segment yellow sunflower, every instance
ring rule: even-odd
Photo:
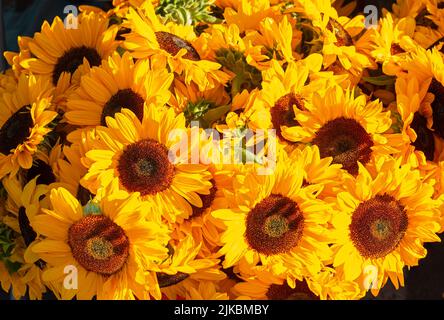
[[[342,172],[340,164],[332,164],[333,159],[331,157],[321,158],[319,148],[316,146],[305,146],[302,148],[297,148],[289,154],[289,159],[297,159],[303,163],[304,168],[303,172],[304,176],[303,184],[308,190],[312,185],[314,189],[313,192],[318,192],[320,196],[334,195],[341,182]],[[322,184],[322,189],[317,188]]]
[[[259,99],[260,91],[255,89],[250,92],[244,90],[232,99],[230,111],[225,118],[225,124],[217,124],[216,128],[222,132],[224,130],[231,130],[247,128],[254,130],[264,130],[272,128],[272,125],[269,113],[261,99]]]
[[[164,69],[153,70],[149,60],[140,60],[135,62],[129,53],[125,52],[122,57],[116,52],[106,60],[104,60],[101,66],[92,68],[89,74],[85,75],[81,80],[80,87],[68,97],[66,117],[68,123],[81,126],[86,126],[107,125],[105,120],[107,116],[113,116],[123,108],[131,109],[138,117],[141,121],[143,117],[143,106],[145,101],[148,104],[152,103],[158,105],[163,105],[169,100],[170,96],[169,88],[173,79],[173,75],[169,73]]]
[[[376,66],[366,51],[370,45],[369,39],[369,33],[374,32],[371,29],[365,30],[364,21],[364,16],[358,15],[351,19],[344,16],[338,16],[337,12],[332,6],[330,0],[317,0],[313,1],[295,1],[296,8],[291,10],[301,11],[308,17],[315,28],[319,29],[320,35],[319,39],[322,43],[322,51],[324,58],[324,68],[334,67],[336,62],[353,77],[361,75],[363,70],[367,68],[375,68]],[[364,31],[364,35],[359,35]]]
[[[296,282],[295,288],[291,288],[284,279],[275,276],[266,271],[260,273],[254,278],[247,279],[247,281],[236,284],[233,290],[239,297],[239,299],[270,300],[319,300],[319,292],[314,293],[311,287],[311,283],[305,279]]]
[[[198,253],[198,257],[203,258],[216,258],[220,255],[217,252],[221,245],[220,236],[225,228],[224,223],[213,217],[210,212],[218,209],[229,208],[232,206],[231,202],[234,193],[232,179],[239,171],[240,165],[234,165],[219,163],[223,156],[223,152],[219,147],[219,143],[212,143],[211,138],[206,136],[205,132],[201,132],[202,139],[201,150],[208,156],[202,161],[206,163],[211,163],[208,169],[212,175],[211,181],[212,186],[208,195],[199,195],[202,201],[202,207],[192,206],[192,213],[186,220],[178,219],[175,224],[171,225],[172,233],[172,238],[179,241],[191,235],[196,243],[201,243],[201,247]]]
[[[10,213],[3,218],[3,223],[12,229],[18,236],[16,242],[17,252],[21,252],[19,261],[20,267],[17,271],[17,273],[28,290],[30,300],[41,299],[44,292],[46,292],[46,288],[42,278],[42,273],[45,268],[45,264],[36,255],[32,253],[32,249],[34,242],[39,236],[33,228],[33,223],[34,219],[41,207],[45,205],[46,201],[45,196],[48,191],[47,185],[37,184],[37,178],[32,179],[23,188],[17,177],[9,177],[3,179],[3,185],[8,194],[8,198],[5,207],[6,211]]]
[[[244,39],[246,41],[251,41],[253,46],[261,46],[265,54],[269,57],[269,62],[262,62],[261,65],[265,66],[274,60],[277,60],[282,63],[299,60],[302,56],[297,52],[292,49],[295,48],[299,45],[302,37],[302,32],[293,28],[292,22],[285,14],[282,19],[275,19],[268,17],[261,21],[258,28],[247,33]]]
[[[123,26],[131,29],[131,32],[124,35],[125,39],[123,44],[126,49],[130,50],[135,58],[140,59],[151,57],[155,61],[161,65],[167,65],[171,71],[184,76],[186,84],[195,82],[201,91],[212,88],[220,84],[224,84],[229,80],[229,76],[220,70],[220,64],[209,60],[201,59],[199,46],[197,48],[196,36],[192,26],[177,25],[171,22],[164,25],[156,15],[151,1],[146,1],[137,8],[130,7]]]
[[[17,89],[12,92],[5,92],[0,98],[0,106],[2,110],[0,114],[0,178],[10,173],[14,176],[20,168],[28,169],[32,166],[33,156],[40,144],[44,141],[45,137],[52,130],[48,126],[58,114],[52,110],[52,92],[51,85],[48,78],[42,77],[27,76],[22,74],[18,81]]]
[[[220,291],[215,283],[211,281],[200,281],[197,288],[193,287],[189,287],[185,297],[186,300],[229,300],[228,294]]]
[[[225,8],[224,13],[224,18],[228,25],[233,24],[238,25],[240,32],[242,32],[259,29],[259,27],[262,21],[267,18],[271,18],[276,20],[281,17],[280,7],[284,4],[280,4],[280,6],[275,6],[271,5],[270,0],[238,0],[235,8],[229,7]]]
[[[184,112],[188,125],[193,121],[199,121],[199,126],[204,128],[211,127],[214,122],[222,118],[227,111],[230,110],[230,98],[222,84],[208,90],[200,91],[195,83],[186,84],[182,79],[176,78],[173,83],[173,94],[168,104],[175,109],[176,113]]]
[[[269,300],[356,300],[362,298],[365,294],[365,290],[362,290],[356,282],[340,279],[332,268],[326,268],[317,274],[306,277],[301,280],[294,283],[294,287],[292,287],[283,279],[274,276],[268,272],[264,271],[257,273],[255,277],[249,278],[244,282],[240,282],[234,286],[234,290],[240,299]]]
[[[259,109],[263,106],[269,114],[267,121],[259,121],[263,126],[271,121],[271,123],[281,141],[287,143],[292,143],[285,139],[282,132],[291,127],[298,125],[295,114],[305,109],[306,100],[310,100],[314,92],[318,92],[331,85],[336,83],[337,78],[327,75],[323,75],[320,71],[322,64],[322,57],[318,54],[313,54],[305,59],[297,62],[290,62],[284,70],[276,61],[272,62],[272,67],[263,73],[262,89],[259,95],[259,101],[255,102],[254,107]],[[313,77],[309,76],[312,74],[316,75]],[[258,102],[263,100],[263,104]]]
[[[93,200],[84,207],[66,189],[60,188],[51,190],[50,198],[52,210],[42,209],[43,214],[36,216],[33,225],[36,231],[47,237],[33,245],[33,252],[42,258],[49,266],[43,275],[43,279],[58,286],[61,299],[71,299],[75,296],[79,299],[91,299],[95,296],[99,299],[149,299],[146,288],[153,285],[145,276],[145,270],[165,259],[167,255],[166,245],[169,238],[167,230],[156,217],[147,214],[147,208],[138,201],[136,193],[130,196],[113,185],[101,190],[100,200]],[[76,285],[66,286],[66,276],[65,269],[68,265],[76,275]]]
[[[13,69],[9,69],[4,72],[5,73],[0,74],[0,95],[1,95],[5,92],[13,92],[17,87],[17,79],[14,74],[12,70]]]
[[[11,69],[16,78],[19,78],[22,72],[26,73],[27,71],[21,65],[21,61],[23,61],[32,58],[32,55],[29,48],[29,44],[32,40],[32,38],[24,36],[18,36],[17,41],[19,52],[13,52],[7,51],[3,54],[6,60],[11,67]]]
[[[422,93],[423,98],[420,102],[419,114],[426,120],[427,129],[433,131],[433,135],[438,139],[435,139],[435,153],[441,154],[442,150],[442,144],[444,140],[443,112],[444,106],[442,103],[442,99],[444,96],[444,56],[435,48],[428,50],[418,48],[416,52],[412,54],[411,59],[403,65],[408,72],[408,78],[416,78],[421,87],[427,88],[428,93]],[[431,148],[427,159],[433,159]],[[427,132],[429,136],[432,134]]]
[[[7,213],[5,208],[6,196],[7,195],[2,192],[0,199],[0,240],[2,245],[0,251],[0,286],[3,291],[7,293],[11,292],[14,299],[18,300],[26,294],[27,287],[17,272],[23,262],[23,247],[19,241],[19,234],[7,225],[2,222]]]
[[[414,39],[424,48],[431,48],[438,45],[441,50],[443,44],[444,30],[444,12],[441,7],[440,0],[422,0],[423,4],[422,8],[417,14],[415,18],[417,26],[415,32]]]
[[[372,34],[372,39],[374,43],[374,48],[371,54],[376,60],[378,62],[382,63],[382,71],[388,75],[395,75],[402,71],[402,61],[406,60],[408,53],[413,51],[418,46],[412,39],[414,35],[415,27],[415,22],[414,18],[410,17],[403,18],[395,22],[391,14],[387,14],[387,16],[382,19],[379,30]]]
[[[223,246],[219,252],[224,255],[223,267],[227,268],[238,265],[244,261],[251,266],[259,263],[270,268],[274,274],[281,275],[291,278],[300,279],[304,274],[319,272],[322,266],[322,261],[330,258],[330,251],[328,247],[328,232],[326,225],[331,213],[331,206],[313,195],[314,188],[306,189],[302,187],[303,181],[303,162],[297,159],[287,159],[283,157],[278,162],[273,174],[267,175],[260,175],[255,171],[248,169],[245,173],[237,175],[234,180],[235,204],[232,208],[212,211],[213,216],[223,221],[226,227],[221,239]]]
[[[55,18],[51,25],[45,21],[42,26],[41,31],[36,33],[33,38],[27,45],[32,57],[20,61],[20,66],[24,68],[26,71],[36,75],[46,75],[51,77],[52,84],[57,87],[56,91],[57,95],[62,95],[74,86],[78,85],[81,77],[92,66],[97,66],[101,64],[101,61],[111,55],[116,49],[119,43],[115,41],[117,30],[117,26],[112,26],[108,28],[108,20],[100,14],[90,12],[79,14],[76,19],[78,24],[76,28],[67,28],[62,20],[58,17]]]
[[[0,260],[0,284],[3,291],[7,293],[12,292],[12,296],[17,300],[25,296],[27,289],[26,283],[22,282],[22,275],[17,272],[16,268],[20,267],[23,260],[20,257],[19,249],[15,253],[8,256],[7,259],[2,257]],[[0,223],[0,227],[2,232],[5,230],[5,226]],[[11,232],[11,230],[8,231]]]
[[[93,141],[93,149],[87,152],[83,162],[88,168],[88,172],[80,182],[95,194],[100,187],[108,185],[114,181],[118,183],[120,188],[129,192],[140,192],[142,200],[148,201],[157,207],[168,220],[174,222],[177,217],[188,218],[192,213],[192,206],[202,207],[203,203],[199,195],[208,195],[212,186],[210,181],[212,177],[206,165],[200,165],[198,157],[195,164],[191,156],[199,155],[199,141],[191,141],[186,150],[181,150],[184,142],[188,141],[188,131],[185,126],[185,119],[183,114],[176,116],[173,109],[157,108],[153,105],[145,106],[142,122],[129,109],[123,109],[121,113],[117,113],[114,119],[110,117],[106,119],[108,127],[97,127],[96,132],[97,140]]]
[[[396,0],[392,7],[393,13],[397,18],[413,17],[414,18],[419,14],[421,10],[425,9],[425,1],[423,0],[417,1],[419,0]],[[384,9],[383,9],[385,14],[388,10]]]
[[[398,151],[392,146],[396,137],[385,133],[391,126],[390,112],[383,111],[382,104],[377,100],[368,102],[365,95],[354,96],[354,92],[349,90],[345,91],[337,86],[332,86],[323,93],[315,93],[312,98],[311,103],[306,105],[306,111],[301,111],[296,114],[296,120],[299,124],[283,131],[283,136],[290,141],[315,144],[319,147],[321,158],[333,156],[333,163],[338,163],[350,173],[357,174],[358,168],[358,163],[366,164],[377,155],[384,154],[390,154]]]
[[[55,164],[58,180],[57,186],[61,186],[68,190],[71,194],[77,198],[81,205],[86,205],[94,196],[90,191],[83,187],[80,183],[81,178],[87,173],[88,169],[82,164],[81,159],[88,150],[88,145],[81,143],[75,143],[69,146],[63,146],[63,158],[58,158]]]
[[[332,219],[336,241],[332,248],[335,252],[333,265],[338,270],[343,270],[345,280],[356,281],[367,290],[372,288],[372,293],[376,295],[389,278],[396,288],[404,285],[403,270],[404,266],[414,266],[418,264],[418,260],[425,257],[427,252],[423,246],[424,242],[441,241],[435,233],[440,230],[439,217],[440,219],[439,202],[432,199],[434,190],[432,186],[421,181],[419,170],[414,170],[408,165],[400,165],[402,159],[381,159],[372,170],[368,170],[359,163],[359,175],[355,178],[351,177],[343,181],[344,191],[337,194],[337,202],[339,211]]]
[[[403,124],[401,128],[403,135],[398,148],[401,152],[404,160],[409,162],[413,167],[428,167],[427,161],[438,161],[440,156],[439,148],[438,147],[440,138],[434,132],[432,128],[433,121],[431,104],[434,100],[433,94],[427,92],[430,84],[430,80],[420,83],[416,77],[410,73],[398,77],[395,84],[397,109]]]
[[[220,270],[219,260],[212,258],[200,258],[197,256],[201,248],[202,244],[197,242],[190,235],[180,241],[174,240],[169,244],[170,252],[170,256],[157,266],[155,277],[155,282],[160,290],[151,293],[156,299],[160,299],[162,295],[167,298],[174,300],[180,297],[184,298],[189,292],[191,288],[198,288],[200,282],[205,281],[211,281],[215,283],[222,280],[227,276]]]

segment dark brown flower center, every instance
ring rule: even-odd
[[[397,248],[407,229],[408,223],[408,217],[403,206],[393,197],[389,195],[378,195],[373,198],[362,203],[357,207],[353,214],[350,226],[350,236],[353,243],[363,257],[368,258],[378,258],[383,257],[390,253]]]
[[[338,46],[351,46],[353,45],[353,41],[351,36],[350,35],[340,23],[334,19],[330,17],[327,25],[327,29],[335,34],[337,40],[335,44]]]
[[[421,115],[417,112],[414,115],[413,121],[410,126],[416,132],[417,138],[412,144],[416,149],[423,152],[427,160],[433,161],[434,157],[435,147],[434,135],[432,131],[427,127],[427,122],[426,118]]]
[[[30,105],[21,108],[12,115],[3,125],[0,130],[0,152],[6,155],[10,153],[10,151],[14,149],[25,141],[29,137],[30,130],[33,126],[33,121],[32,117],[30,113]]]
[[[433,113],[433,124],[432,129],[434,129],[436,133],[439,137],[444,138],[444,101],[443,103],[444,95],[444,86],[440,82],[435,79],[433,79],[429,88],[429,92],[433,93],[435,97],[431,105]]]
[[[270,110],[272,123],[277,135],[280,139],[285,140],[285,139],[282,135],[281,127],[283,126],[292,127],[300,124],[295,120],[295,115],[294,111],[293,106],[295,106],[300,110],[304,110],[304,103],[300,96],[294,94],[294,93],[290,93],[278,99],[275,104]]]
[[[184,273],[180,272],[177,273],[172,275],[169,275],[165,273],[159,272],[161,273],[157,273],[157,277],[158,283],[160,288],[163,288],[175,285],[181,282],[189,277],[189,274]]]
[[[304,217],[296,202],[287,197],[276,194],[272,194],[257,204],[248,214],[246,220],[246,226],[245,237],[250,247],[259,252],[267,255],[271,255],[285,253],[289,251],[297,245],[302,235],[304,222]]]
[[[88,215],[75,223],[69,228],[68,235],[68,243],[72,251],[73,256],[79,264],[87,270],[103,275],[108,276],[116,273],[121,270],[128,258],[130,243],[123,229],[106,216],[100,215]]]
[[[356,120],[342,117],[327,122],[316,134],[316,135],[312,143],[318,146],[320,150],[320,154],[322,158],[329,157],[333,157],[333,163],[342,164],[343,168],[352,174],[358,174],[358,161],[365,165],[369,161],[371,156],[373,143],[372,138]]]
[[[152,139],[144,139],[128,146],[124,151],[120,157],[118,167],[119,179],[123,186],[130,192],[140,192],[142,196],[150,194],[152,195],[160,192],[166,189],[170,186],[174,176],[174,165],[169,161],[168,154],[168,150],[166,146]]]
[[[141,122],[143,118],[144,100],[141,96],[130,89],[122,89],[112,96],[109,100],[105,105],[102,112],[101,119],[101,125],[106,126],[106,116],[114,117],[116,113],[121,112],[121,109],[124,108],[130,109],[138,118]]]
[[[191,43],[173,34],[166,32],[160,31],[155,33],[160,48],[166,51],[174,56],[182,49],[186,49],[187,53],[183,57],[190,60],[197,61],[201,60],[200,56]]]
[[[38,176],[37,180],[37,184],[44,184],[48,185],[55,182],[56,178],[51,167],[45,162],[41,160],[35,160],[33,163],[32,167],[26,172],[26,181],[28,182]]]
[[[83,60],[85,57],[91,66],[99,66],[101,63],[101,57],[95,48],[92,48],[84,46],[79,47],[72,48],[67,51],[58,59],[53,71],[52,79],[54,85],[57,85],[60,75],[64,72],[74,73],[79,66],[83,64]]]
[[[310,290],[306,281],[296,281],[296,285],[293,290],[286,282],[281,285],[276,284],[272,284],[267,291],[266,295],[269,300],[319,300],[319,297],[317,296]]]
[[[195,218],[200,216],[204,213],[206,209],[210,208],[214,200],[216,195],[217,189],[214,179],[211,179],[212,186],[208,195],[199,194],[201,195],[199,195],[202,201],[202,207],[197,207],[193,205],[192,206],[192,218]]]

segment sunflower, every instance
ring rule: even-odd
[[[0,105],[3,111],[0,114],[0,178],[8,174],[15,175],[20,168],[28,169],[32,166],[33,156],[37,150],[39,145],[44,141],[45,137],[52,129],[47,126],[57,117],[57,112],[51,111],[52,93],[51,85],[48,78],[42,77],[27,76],[23,73],[18,80],[17,89],[12,92],[5,92],[0,98]]]
[[[200,281],[211,281],[215,283],[224,279],[225,275],[220,269],[219,260],[212,258],[200,258],[197,256],[201,248],[202,244],[197,242],[190,235],[179,241],[174,239],[169,243],[170,253],[169,257],[156,267],[155,281],[159,290],[156,292],[151,293],[156,299],[160,299],[161,295],[165,296],[169,299],[175,300],[179,297],[185,297],[192,287],[198,289]]]
[[[403,133],[403,138],[399,143],[398,151],[400,149],[406,162],[408,160],[413,167],[424,167],[428,166],[427,161],[435,161],[439,159],[440,155],[438,147],[440,138],[434,132],[432,128],[433,122],[431,103],[434,99],[433,95],[427,92],[430,84],[430,80],[420,83],[417,78],[410,74],[401,75],[397,78],[395,86],[397,101],[397,109],[403,125],[401,129]]]
[[[417,25],[414,38],[423,48],[430,48],[439,45],[441,49],[442,47],[444,32],[444,12],[442,9],[442,3],[440,3],[440,0],[423,0],[423,5],[420,10],[415,17],[416,25]]]
[[[409,17],[413,17],[413,18],[417,17],[421,10],[425,9],[425,1],[423,0],[420,1],[416,0],[396,0],[396,2],[392,5],[393,15],[400,19],[402,18]],[[386,11],[385,8],[384,11]]]
[[[210,213],[214,210],[231,207],[230,203],[233,192],[232,178],[239,172],[239,166],[220,163],[216,162],[217,156],[215,155],[216,151],[220,160],[223,156],[218,144],[213,144],[210,138],[206,137],[206,133],[202,132],[202,141],[207,141],[202,143],[201,150],[208,154],[208,158],[204,162],[213,162],[217,164],[210,164],[208,169],[212,176],[210,181],[212,185],[209,195],[199,195],[202,201],[202,207],[192,206],[192,213],[186,220],[178,219],[175,224],[171,226],[173,238],[179,241],[191,235],[196,242],[202,244],[197,257],[204,258],[218,258],[217,252],[221,244],[220,239],[220,235],[226,226],[219,220],[214,218]]]
[[[0,95],[1,95],[5,92],[13,92],[17,87],[17,79],[14,75],[12,69],[8,69],[3,73],[0,74]]]
[[[323,93],[314,93],[311,103],[306,105],[306,111],[301,111],[295,116],[299,124],[283,131],[283,136],[290,141],[314,144],[318,146],[322,158],[332,156],[334,163],[342,164],[342,168],[353,174],[357,174],[359,162],[365,164],[377,155],[384,154],[390,154],[398,151],[392,146],[396,137],[385,133],[391,126],[390,112],[383,112],[381,103],[377,100],[368,102],[365,95],[354,97],[354,93],[349,90],[345,91],[337,86],[332,86]]]
[[[382,71],[388,75],[395,75],[402,71],[402,61],[406,60],[408,53],[414,51],[418,45],[412,40],[415,29],[415,22],[414,18],[410,17],[403,18],[398,21],[394,21],[392,14],[387,14],[387,16],[383,18],[380,25],[380,29],[372,34],[374,45],[374,50],[371,52],[376,61],[382,63]]]
[[[311,288],[311,283],[305,279],[296,282],[295,288],[291,288],[285,280],[265,271],[266,272],[259,273],[256,278],[251,278],[244,282],[241,282],[235,285],[234,290],[239,297],[239,299],[268,300],[319,300],[319,293],[314,293]]]
[[[370,45],[369,39],[369,33],[374,32],[370,29],[365,31],[364,18],[362,15],[358,15],[351,19],[344,16],[338,16],[337,12],[332,6],[330,0],[317,0],[315,1],[295,1],[296,7],[289,10],[292,11],[302,11],[310,20],[314,28],[319,30],[319,38],[316,40],[321,42],[322,53],[324,57],[323,63],[325,68],[331,67],[343,69],[353,77],[359,77],[364,69],[369,68],[375,68],[376,66],[366,51]]]
[[[418,82],[429,88],[428,92],[422,100],[420,105],[419,114],[425,119],[428,131],[427,134],[431,137],[430,129],[438,139],[435,139],[435,147],[443,142],[444,137],[443,114],[443,108],[442,99],[444,96],[444,59],[441,53],[435,48],[428,50],[418,48],[409,61],[405,63],[405,68],[408,72],[409,78],[416,78]],[[428,159],[433,159],[431,145],[428,150]],[[439,153],[441,154],[442,148]]]
[[[21,252],[19,261],[20,267],[17,271],[28,291],[30,299],[41,299],[44,292],[46,292],[46,288],[42,278],[42,273],[45,267],[45,263],[32,253],[32,248],[36,239],[38,239],[38,235],[32,226],[34,219],[41,207],[45,205],[46,201],[45,196],[48,191],[47,185],[37,184],[37,178],[32,179],[23,188],[17,177],[9,177],[3,179],[3,186],[8,193],[8,197],[5,208],[8,213],[3,219],[3,223],[12,229],[18,237],[16,239],[17,252]]]
[[[7,225],[3,223],[3,217],[7,214],[4,205],[5,199],[0,198],[0,286],[3,291],[7,293],[11,292],[14,299],[19,299],[24,296],[25,296],[27,288],[26,283],[23,282],[21,276],[18,272],[23,263],[23,245],[21,245],[19,233],[16,232]]]
[[[26,295],[27,288],[26,284],[22,281],[22,275],[18,273],[14,268],[21,265],[21,260],[16,253],[13,255],[8,257],[8,260],[0,259],[0,285],[4,292],[11,292],[14,299],[18,300]],[[0,223],[0,228],[5,228]]]
[[[263,76],[262,89],[259,96],[263,103],[263,107],[267,109],[269,114],[268,121],[271,121],[272,125],[281,141],[287,143],[292,143],[284,139],[282,132],[288,128],[299,124],[295,119],[295,115],[300,111],[305,110],[305,100],[310,100],[312,94],[328,86],[328,80],[334,82],[333,78],[325,78],[320,77],[317,79],[309,79],[310,73],[320,71],[322,63],[322,57],[316,53],[303,60],[288,63],[285,70],[275,61],[272,62],[272,67],[268,70],[263,72]],[[255,107],[260,108],[260,104],[256,102]],[[311,83],[306,85],[307,81]],[[267,123],[262,120],[261,123]]]
[[[265,54],[269,57],[269,61],[260,63],[266,68],[267,63],[271,63],[272,61],[277,60],[281,63],[289,62],[297,60],[302,57],[292,49],[297,47],[301,41],[302,35],[301,31],[293,29],[292,21],[290,21],[287,15],[284,15],[282,19],[275,19],[268,17],[261,21],[261,22],[257,29],[248,32],[243,40],[251,42],[253,46],[261,46]]]
[[[145,269],[165,259],[167,252],[166,245],[169,238],[166,227],[154,216],[147,214],[146,208],[137,199],[137,194],[130,195],[117,189],[116,185],[111,185],[102,190],[98,200],[93,200],[84,207],[64,188],[52,189],[50,195],[52,210],[43,209],[43,214],[36,216],[33,224],[37,232],[45,236],[44,240],[38,241],[33,247],[33,252],[42,258],[48,265],[48,269],[44,272],[43,277],[46,281],[59,285],[59,293],[62,299],[72,299],[75,295],[79,299],[91,299],[95,296],[99,299],[145,299],[149,298],[144,287],[152,285],[144,275]],[[78,288],[66,288],[61,286],[66,276],[65,270],[66,266],[71,266],[77,271],[78,281]]]
[[[157,105],[163,105],[169,100],[170,96],[169,88],[173,79],[173,75],[168,73],[165,69],[152,70],[149,60],[140,60],[135,62],[129,53],[125,52],[122,57],[116,52],[105,60],[100,67],[93,67],[90,72],[81,79],[80,87],[68,97],[67,104],[67,111],[64,115],[69,123],[80,126],[85,126],[107,125],[105,120],[107,116],[114,116],[115,113],[120,112],[123,107],[131,109],[138,117],[141,121],[143,117],[143,106],[145,101],[148,104],[153,103]]]
[[[127,109],[123,109],[121,113],[117,113],[114,119],[110,117],[106,119],[108,127],[97,127],[96,132],[97,140],[93,141],[93,149],[87,152],[83,162],[88,168],[88,172],[80,182],[94,194],[99,188],[116,181],[120,188],[129,192],[140,192],[142,200],[148,201],[157,207],[169,221],[175,222],[176,217],[188,218],[192,213],[192,206],[202,207],[203,203],[199,195],[208,195],[212,186],[211,181],[211,173],[207,170],[207,166],[199,164],[199,157],[195,165],[190,156],[195,154],[200,146],[191,140],[187,153],[180,150],[183,143],[188,141],[188,135],[183,114],[176,116],[173,109],[157,108],[153,105],[145,106],[143,121],[139,120],[134,113]]]
[[[264,130],[272,128],[272,124],[269,113],[260,97],[260,90],[255,89],[250,92],[244,90],[239,94],[238,94],[232,99],[230,112],[225,117],[225,124],[217,124],[216,128],[221,131],[226,130],[232,130],[248,128],[252,130]]]
[[[53,147],[47,146],[43,147],[36,152],[32,166],[27,170],[23,170],[21,176],[25,183],[30,181],[35,178],[37,179],[37,184],[41,184],[48,185],[51,190],[59,180],[59,176],[57,162],[63,158],[63,151],[62,146],[58,141]],[[45,150],[46,148],[50,148],[50,150]]]
[[[297,159],[286,159],[284,155],[277,164],[273,174],[260,176],[256,170],[247,169],[245,173],[237,175],[234,180],[235,204],[234,208],[216,210],[212,213],[214,217],[223,221],[226,227],[221,239],[223,246],[219,253],[224,255],[223,268],[228,268],[241,264],[245,261],[249,265],[259,265],[268,266],[274,274],[300,279],[303,274],[314,273],[320,271],[323,261],[330,258],[330,252],[328,246],[328,232],[326,225],[331,213],[329,205],[312,194],[314,188],[306,189],[302,187],[303,179],[303,162]]]
[[[304,148],[297,148],[289,154],[289,159],[297,159],[303,163],[304,170],[303,171],[304,176],[303,185],[308,188],[314,187],[313,192],[319,192],[319,196],[335,195],[336,190],[341,183],[342,172],[340,164],[332,164],[333,159],[329,157],[321,159],[320,150],[315,144],[314,146],[304,146]],[[317,189],[319,185],[323,185],[322,190]]]
[[[343,181],[344,191],[338,193],[337,202],[339,211],[332,219],[336,241],[332,248],[335,252],[333,265],[338,270],[343,271],[345,280],[356,281],[367,290],[371,288],[375,296],[389,278],[396,288],[404,285],[403,266],[414,266],[418,264],[418,260],[425,257],[427,252],[422,245],[426,242],[441,241],[435,233],[440,230],[439,217],[440,219],[439,202],[431,199],[434,191],[432,186],[421,181],[419,170],[414,170],[408,165],[400,165],[401,159],[386,159],[379,160],[373,170],[368,170],[359,163],[359,175],[355,178],[351,177]],[[371,271],[375,275],[374,279],[367,280]]]
[[[197,288],[193,287],[189,287],[187,292],[185,296],[186,300],[229,300],[229,297],[227,293],[221,292],[218,290],[217,286],[214,282],[210,281],[200,281]]]
[[[279,6],[272,6],[269,0],[238,0],[235,9],[231,7],[225,8],[224,13],[224,18],[228,25],[233,24],[239,27],[240,32],[244,32],[252,30],[257,30],[264,19],[269,18],[276,20],[278,20],[281,16],[280,8],[283,4]]]
[[[75,143],[69,146],[63,146],[63,157],[57,159],[55,166],[57,171],[58,181],[57,185],[62,186],[69,191],[72,195],[76,197],[83,207],[95,196],[92,193],[80,184],[81,178],[87,173],[88,169],[82,164],[81,159],[88,150],[88,143]],[[84,142],[87,141],[85,137]]]
[[[173,84],[173,94],[168,104],[174,108],[177,114],[183,112],[186,118],[187,124],[190,124],[194,121],[198,121],[200,127],[205,128],[211,127],[213,123],[222,118],[226,112],[230,110],[230,99],[223,85],[219,85],[211,89],[203,91],[200,91],[195,83],[186,84],[183,80],[176,78]]]
[[[229,80],[229,76],[220,70],[220,65],[212,61],[201,59],[200,53],[201,49],[197,46],[198,42],[192,26],[185,26],[177,25],[171,22],[164,25],[156,15],[151,1],[146,1],[137,8],[130,7],[123,26],[128,28],[132,31],[124,35],[125,39],[123,44],[126,49],[130,51],[135,58],[140,59],[151,57],[161,65],[167,65],[171,71],[184,76],[186,83],[196,82],[200,90],[210,89],[220,84],[224,84]]]
[[[117,30],[117,26],[112,26],[108,28],[108,20],[101,15],[93,12],[82,13],[77,16],[78,28],[66,28],[64,22],[58,17],[55,18],[51,25],[45,21],[42,26],[41,31],[36,33],[33,38],[27,45],[32,56],[28,59],[24,59],[20,61],[20,66],[32,74],[50,76],[53,84],[56,88],[57,96],[64,94],[79,84],[81,75],[88,71],[90,66],[97,66],[101,64],[101,61],[109,56],[113,53],[119,44],[115,40]]]
[[[21,61],[23,61],[32,58],[32,55],[29,48],[29,44],[32,40],[32,38],[24,36],[18,36],[17,41],[19,52],[13,52],[7,51],[3,54],[6,60],[11,67],[11,69],[16,78],[20,77],[21,73],[26,73],[27,71],[21,65]]]

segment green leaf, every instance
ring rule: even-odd
[[[18,262],[13,262],[9,260],[4,260],[5,267],[6,267],[10,275],[15,273],[21,268],[22,264]]]
[[[396,77],[394,76],[380,75],[382,76],[370,77],[363,77],[362,79],[367,82],[374,85],[379,86],[383,86],[392,85],[395,83],[396,79]]]
[[[213,123],[221,118],[230,110],[230,106],[228,105],[224,105],[211,109],[210,109],[206,112],[202,118],[203,118],[203,120],[207,122],[210,128]]]

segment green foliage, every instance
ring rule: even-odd
[[[362,79],[367,82],[374,85],[379,86],[381,86],[394,85],[396,78],[395,76],[381,75],[380,76],[370,77],[363,77]]]
[[[9,273],[12,274],[18,271],[21,267],[21,263],[11,260],[10,258],[12,254],[15,247],[15,235],[13,230],[3,223],[0,222],[0,261],[3,262]]]
[[[184,111],[184,114],[187,121],[187,125],[190,125],[192,121],[198,121],[201,128],[211,128],[212,124],[223,117],[230,109],[230,105],[216,106],[212,103],[205,100],[201,100],[195,103],[189,102]]]
[[[218,23],[221,21],[211,14],[212,2],[211,0],[160,0],[158,7],[156,9],[156,13],[164,18],[164,22],[173,22],[184,25],[193,25],[199,22],[210,23]]]
[[[234,96],[245,89],[249,91],[253,90],[255,88],[261,88],[262,76],[261,72],[256,68],[248,64],[245,57],[243,53],[235,50],[223,48],[216,51],[216,61],[229,70],[235,74],[235,78],[232,81],[231,93],[233,97]]]

